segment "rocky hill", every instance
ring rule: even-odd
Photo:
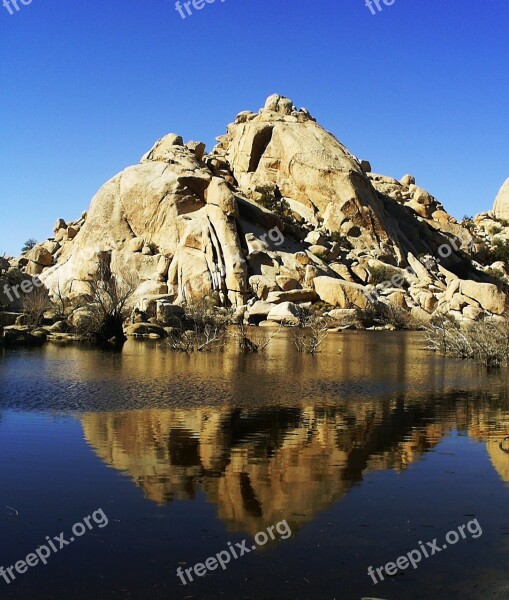
[[[435,312],[448,312],[463,320],[476,320],[485,315],[503,316],[506,311],[507,266],[505,253],[509,231],[509,179],[501,191],[492,212],[458,222],[408,174],[400,180],[372,173],[369,162],[356,158],[330,133],[323,129],[305,108],[298,110],[288,98],[273,94],[258,113],[240,112],[209,154],[201,142],[184,142],[180,136],[172,133],[159,140],[137,163],[116,175],[97,192],[88,211],[73,223],[57,220],[52,237],[11,263],[30,276],[37,275],[52,293],[63,290],[72,299],[88,293],[88,282],[104,261],[115,275],[135,274],[140,278],[135,297],[141,307],[190,303],[212,295],[217,303],[245,310],[247,322],[280,321],[293,323],[298,305],[321,302],[335,308],[336,318],[344,311],[363,310],[380,303],[399,309],[420,322],[429,320]]]

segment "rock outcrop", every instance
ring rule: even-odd
[[[500,190],[495,200],[493,208],[493,212],[496,218],[500,219],[509,220],[509,177],[503,185]]]
[[[306,109],[297,109],[290,99],[273,94],[258,113],[241,112],[208,155],[202,142],[185,142],[178,134],[169,134],[157,141],[137,165],[128,167],[105,184],[93,198],[89,211],[70,224],[59,218],[50,239],[38,245],[17,263],[27,275],[39,276],[52,293],[62,293],[74,299],[87,295],[90,281],[102,264],[118,277],[136,277],[138,307],[159,303],[176,306],[210,297],[218,304],[244,308],[246,322],[267,321],[289,323],[297,321],[295,306],[322,301],[340,310],[363,309],[375,302],[385,303],[425,320],[438,313],[450,313],[468,322],[489,315],[505,315],[508,265],[491,251],[509,240],[509,229],[500,217],[509,209],[509,179],[496,200],[494,212],[478,215],[474,221],[458,223],[431,194],[417,185],[413,175],[406,175],[399,180],[371,172],[370,162],[356,158],[330,133],[324,130]]]

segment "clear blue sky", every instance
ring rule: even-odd
[[[356,155],[370,160],[375,171],[400,178],[409,171],[457,217],[490,209],[497,191],[509,173],[509,2],[505,0],[397,0],[374,17],[361,0],[219,0],[183,20],[170,0],[34,0],[24,7],[19,0],[20,11],[11,15],[0,3],[0,253],[17,254],[26,238],[47,239],[56,218],[77,219],[99,187],[117,172],[138,160],[156,139],[169,132],[207,142],[208,148],[240,110],[260,108],[268,95],[277,92],[291,97],[298,106],[305,106]]]

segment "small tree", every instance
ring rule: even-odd
[[[65,284],[66,285],[62,284],[58,278],[56,287],[53,291],[53,303],[55,307],[60,313],[61,316],[66,316],[66,313],[69,311],[70,303],[69,299],[70,285],[69,283]]]
[[[36,239],[30,238],[24,243],[24,244],[21,250],[22,254],[24,254],[34,248],[37,243]]]
[[[90,303],[88,307],[91,316],[87,321],[84,333],[94,338],[100,343],[114,342],[117,346],[123,344],[126,339],[123,330],[123,323],[128,314],[128,304],[134,293],[139,283],[138,277],[128,273],[122,273],[118,275],[112,274],[109,265],[101,262],[98,269],[88,284],[90,291]]]
[[[24,294],[21,299],[21,304],[22,310],[26,317],[28,326],[37,327],[40,323],[44,313],[51,305],[48,290],[43,286],[41,287],[34,287],[31,292]]]

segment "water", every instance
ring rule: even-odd
[[[426,354],[420,334],[351,332],[330,335],[318,356],[300,355],[294,351],[290,334],[280,334],[262,355],[240,355],[235,352],[184,355],[166,351],[160,344],[131,340],[120,355],[71,346],[0,351],[0,565],[11,566],[62,531],[69,540],[73,524],[100,508],[109,520],[102,528],[92,520],[92,529],[39,564],[7,583],[0,577],[2,598],[76,599],[146,599],[359,600],[363,597],[402,599],[509,598],[507,563],[509,548],[509,438],[509,400],[506,371],[487,373],[473,364]],[[476,519],[483,534],[465,539],[374,585],[367,567],[379,567],[438,537],[441,546],[447,532]],[[244,539],[250,552],[214,570],[183,585],[175,570],[189,569]],[[285,520],[292,533],[284,539],[273,529],[274,539],[252,551],[254,535]]]

